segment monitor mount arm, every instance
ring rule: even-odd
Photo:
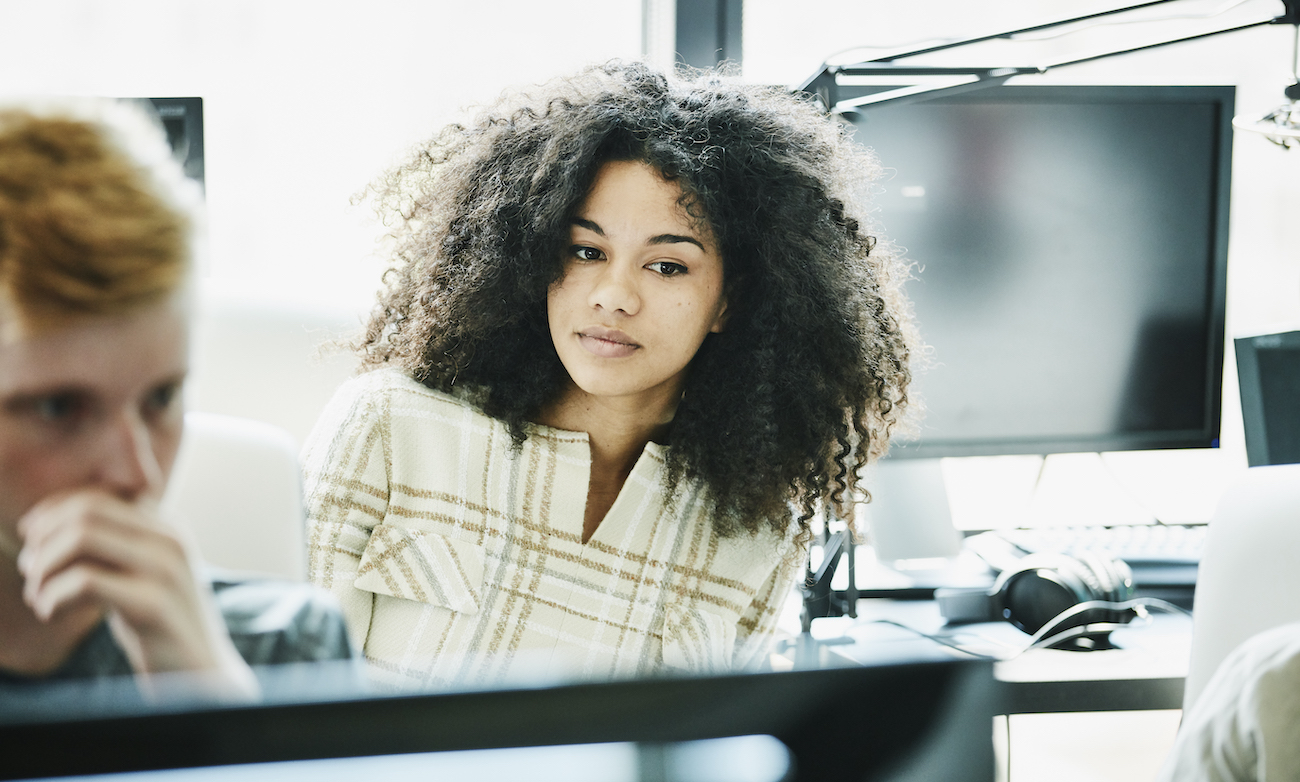
[[[816,618],[842,616],[856,617],[857,599],[855,549],[852,530],[847,526],[833,534],[825,531],[820,534],[823,553],[821,563],[815,572],[809,567],[802,589],[803,604],[801,614],[802,633],[809,634],[812,620]],[[831,583],[842,556],[847,559],[849,580],[848,589],[844,591],[832,590]]]
[[[852,113],[859,107],[876,104],[909,102],[965,92],[1001,84],[1014,76],[1044,73],[1049,70],[1267,25],[1284,24],[1296,25],[1300,35],[1300,0],[1282,0],[1285,10],[1282,15],[1252,23],[1046,65],[1010,67],[962,67],[901,64],[900,60],[999,39],[1008,39],[1021,34],[1041,31],[1175,1],[1171,0],[1152,0],[1143,3],[1006,32],[965,39],[894,54],[849,65],[824,65],[798,89],[816,95],[828,111],[834,114]],[[930,78],[949,77],[933,83],[901,87],[858,97],[846,98],[841,95],[843,87],[839,78],[861,76]],[[1290,100],[1300,100],[1300,79],[1285,91]]]

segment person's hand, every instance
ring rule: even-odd
[[[47,622],[65,612],[95,607],[107,612],[113,635],[147,688],[157,681],[155,674],[187,671],[205,693],[225,697],[252,697],[257,689],[253,675],[232,644],[206,584],[199,581],[187,546],[176,530],[159,519],[156,499],[127,501],[99,489],[83,489],[46,497],[24,515],[17,526],[24,543],[17,565],[25,580],[23,597],[38,618]]]

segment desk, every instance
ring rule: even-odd
[[[1111,635],[1117,649],[1085,652],[1035,649],[995,666],[995,675],[1002,684],[1002,714],[1181,709],[1184,682],[1190,658],[1192,618],[1154,612],[1148,624],[1122,627]],[[1025,646],[1029,637],[1006,622],[946,626],[935,601],[865,599],[858,602],[858,618],[825,618],[814,621],[813,636],[821,646],[820,664],[873,664],[911,660],[965,658],[964,654],[880,619],[895,622],[923,633],[939,636],[981,653],[1003,657]]]

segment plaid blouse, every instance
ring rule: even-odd
[[[765,656],[781,608],[803,563],[790,538],[771,532],[723,537],[715,534],[697,486],[686,486],[668,503],[662,481],[665,448],[649,442],[603,522],[585,545],[581,540],[591,458],[586,434],[534,426],[519,452],[512,449],[507,427],[463,399],[429,389],[396,370],[378,370],[344,383],[322,415],[304,449],[310,577],[339,597],[350,632],[367,657],[376,685],[397,689],[500,683],[516,679],[637,676],[668,670],[718,672],[757,666]]]

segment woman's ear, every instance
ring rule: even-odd
[[[721,300],[720,305],[720,309],[710,330],[711,333],[719,333],[725,330],[730,315],[727,297],[724,295]]]

